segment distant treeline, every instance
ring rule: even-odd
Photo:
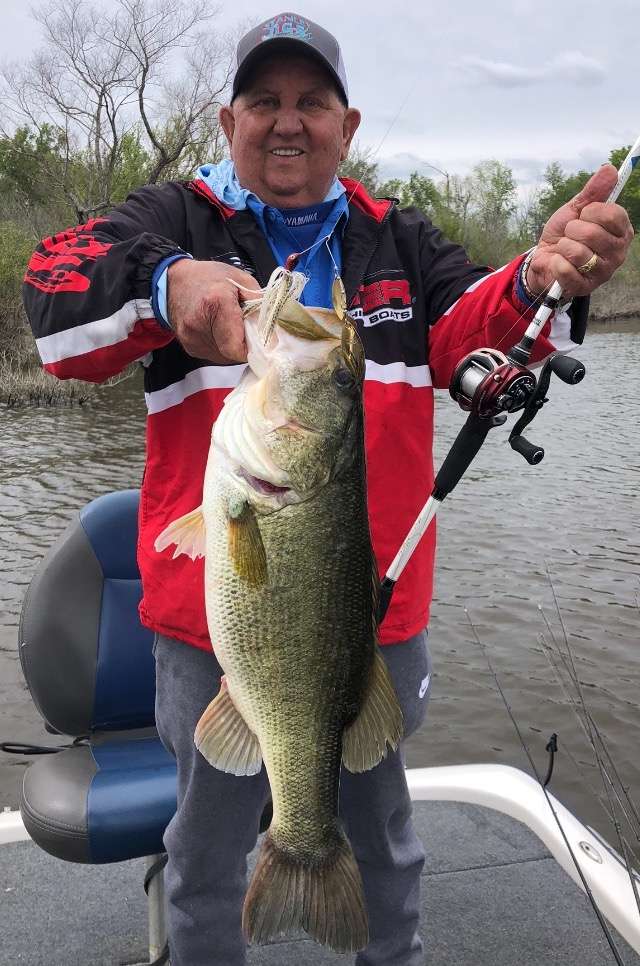
[[[497,160],[486,160],[476,165],[468,176],[460,176],[442,171],[436,180],[414,171],[407,179],[382,180],[378,164],[369,150],[355,150],[343,167],[343,173],[361,181],[374,195],[398,198],[403,206],[414,205],[426,212],[449,239],[464,246],[473,262],[498,267],[535,244],[545,223],[554,212],[578,193],[594,172],[580,169],[577,173],[565,173],[560,163],[554,161],[547,166],[540,184],[524,201],[519,197],[516,180],[510,167]],[[636,237],[626,263],[608,284],[594,293],[591,300],[591,318],[603,320],[640,316],[640,240]],[[640,175],[631,176],[618,202],[626,207],[635,230],[640,232]],[[611,151],[609,161],[618,168],[630,150],[629,144]]]
[[[53,130],[35,132],[23,127],[10,138],[0,138],[0,373],[0,399],[11,401],[55,402],[87,399],[91,389],[76,383],[61,385],[43,374],[36,374],[39,364],[21,307],[20,290],[26,264],[38,238],[77,222],[78,211],[70,196],[86,195],[95,175],[86,156],[65,157]],[[380,180],[377,163],[367,151],[356,150],[340,172],[361,182],[377,197],[396,197],[403,206],[414,205],[426,212],[449,239],[464,245],[473,261],[497,267],[533,245],[548,217],[580,190],[593,172],[565,173],[556,161],[547,167],[541,186],[523,204],[511,168],[496,160],[483,161],[464,177],[453,174],[434,180],[415,171],[407,179]],[[592,300],[592,315],[603,319],[640,315],[640,243],[635,242],[627,265]],[[108,203],[84,214],[106,213],[138,186],[147,182],[153,160],[135,134],[122,140],[120,155],[112,171]],[[635,228],[640,227],[640,178],[631,179],[620,201],[627,207]],[[41,178],[44,156],[48,173],[60,167],[60,178]],[[628,150],[623,147],[611,153],[611,161],[618,166]],[[166,172],[166,177],[187,177],[191,171],[171,169]]]
[[[198,163],[218,161],[224,154],[224,139],[217,121],[219,105],[227,102],[235,38],[216,33],[216,8],[204,0],[165,0],[161,5],[148,0],[115,0],[107,7],[97,6],[89,0],[50,0],[31,12],[40,25],[44,44],[28,61],[0,70],[3,116],[0,120],[0,398],[21,398],[38,364],[21,308],[20,287],[28,258],[39,238],[108,212],[141,184],[191,177]],[[496,266],[532,246],[549,215],[582,188],[591,172],[565,173],[557,162],[550,165],[539,188],[522,204],[511,169],[497,160],[482,161],[465,177],[443,171],[436,181],[414,171],[408,178],[381,181],[377,159],[366,148],[354,149],[342,172],[361,181],[375,195],[397,197],[402,205],[415,205],[425,211],[449,239],[464,245],[473,261]],[[640,258],[637,245],[627,267],[592,301],[599,316],[640,313]],[[640,226],[640,177],[631,178],[622,198],[636,227]],[[35,399],[86,392],[85,388],[59,386],[50,390],[32,389]],[[627,151],[622,147],[612,152],[611,161],[618,166]],[[175,74],[176,57],[182,74]]]
[[[157,159],[144,145],[138,133],[130,132],[122,138],[109,173],[109,184],[101,187],[95,161],[84,152],[70,153],[69,146],[49,124],[36,131],[23,126],[11,137],[0,138],[0,303],[5,312],[17,299],[26,261],[36,242],[43,236],[105,212],[125,199],[133,189],[150,181],[191,176],[195,167],[192,151],[187,151],[180,161],[157,173]],[[381,180],[378,163],[367,149],[356,148],[340,172],[361,182],[375,196],[397,198],[402,206],[416,206],[428,214],[447,238],[464,246],[474,262],[498,266],[533,245],[546,221],[555,210],[580,191],[593,172],[565,173],[559,163],[553,162],[545,170],[541,185],[524,201],[518,198],[517,184],[511,168],[497,160],[487,160],[477,164],[469,175],[444,174],[436,180],[414,171],[407,179]],[[636,231],[640,226],[640,177],[631,178],[620,200],[627,209]],[[219,159],[223,153],[217,141],[212,154],[204,146],[201,162]],[[618,167],[629,148],[621,147],[611,152],[610,161]]]
[[[557,161],[547,166],[540,185],[524,200],[518,197],[517,183],[511,168],[497,160],[486,160],[476,165],[469,175],[462,176],[441,171],[439,178],[434,179],[414,171],[407,179],[382,180],[379,173],[379,165],[369,150],[357,150],[343,166],[343,173],[362,182],[374,195],[397,198],[403,206],[414,205],[427,213],[449,239],[464,246],[474,262],[500,265],[534,244],[551,214],[577,194],[594,172],[580,169],[577,173],[565,173]],[[619,202],[626,207],[636,231],[640,228],[640,177],[631,177]],[[609,160],[618,168],[627,155],[630,145],[612,150]]]
[[[35,243],[42,237],[85,218],[108,212],[134,189],[150,180],[164,180],[192,175],[195,165],[191,152],[187,152],[179,164],[168,165],[159,178],[155,170],[157,160],[134,131],[122,138],[109,174],[109,184],[98,189],[99,180],[95,162],[85,152],[69,153],[69,146],[51,126],[45,125],[37,132],[23,126],[11,137],[0,138],[0,344],[3,340],[7,317],[18,312],[20,287],[26,263]],[[474,262],[498,266],[533,245],[548,217],[581,189],[593,172],[565,173],[556,161],[547,166],[541,185],[524,202],[518,197],[517,184],[511,168],[497,160],[486,160],[475,166],[469,175],[444,174],[436,180],[414,171],[407,179],[381,180],[378,165],[369,151],[356,148],[340,172],[359,181],[375,196],[397,198],[403,206],[414,205],[426,212],[449,239],[464,246]],[[626,206],[636,230],[640,227],[640,177],[631,178],[620,200]],[[639,263],[635,256],[626,273],[627,283],[640,288]],[[629,148],[621,147],[611,152],[611,162],[618,167]],[[213,159],[223,156],[218,142],[214,145]],[[202,161],[212,161],[212,156],[204,147]]]

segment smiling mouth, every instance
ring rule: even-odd
[[[277,157],[299,157],[305,153],[302,149],[296,148],[276,148],[269,150],[271,154]]]

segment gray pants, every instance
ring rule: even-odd
[[[241,914],[246,888],[247,855],[256,845],[261,814],[270,794],[264,769],[254,777],[236,777],[211,767],[194,747],[193,734],[199,717],[218,690],[222,670],[213,654],[160,635],[156,641],[156,722],[163,744],[176,757],[178,776],[178,808],[164,835],[167,853],[166,884],[169,906],[169,936],[172,966],[245,966],[246,948],[241,927]],[[422,944],[418,934],[420,877],[425,853],[412,824],[412,809],[404,774],[402,750],[388,755],[374,770],[359,774],[341,771],[340,813],[361,870],[369,915],[370,944],[356,956],[356,966],[422,966]],[[423,722],[428,699],[431,670],[426,630],[402,644],[382,647],[404,714],[406,736]]]

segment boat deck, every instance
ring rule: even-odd
[[[418,830],[424,841],[428,856],[423,877],[423,932],[428,966],[607,966],[615,961],[588,901],[526,826],[497,812],[479,806],[441,802],[419,802],[414,805]],[[105,866],[79,866],[52,858],[27,841],[0,847],[0,966],[123,966],[146,961],[146,898],[143,891],[144,861]],[[346,966],[354,958],[333,953],[302,937],[249,950],[249,966]],[[640,957],[615,936],[625,966],[640,966]]]

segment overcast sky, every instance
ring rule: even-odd
[[[640,41],[640,0],[607,0],[606,4],[589,0],[459,0],[448,2],[393,0],[374,11],[368,0],[296,0],[295,11],[319,22],[337,36],[341,45],[349,79],[351,103],[363,111],[359,143],[378,149],[377,159],[384,174],[405,176],[416,168],[437,178],[430,164],[452,173],[464,174],[480,159],[496,158],[511,165],[521,185],[533,185],[550,160],[560,160],[567,171],[598,166],[613,148],[634,141],[640,129],[637,70]],[[28,57],[38,47],[39,33],[24,0],[1,0],[0,61]],[[282,11],[257,0],[236,0],[221,5],[220,26],[226,30],[246,17],[256,22]]]

